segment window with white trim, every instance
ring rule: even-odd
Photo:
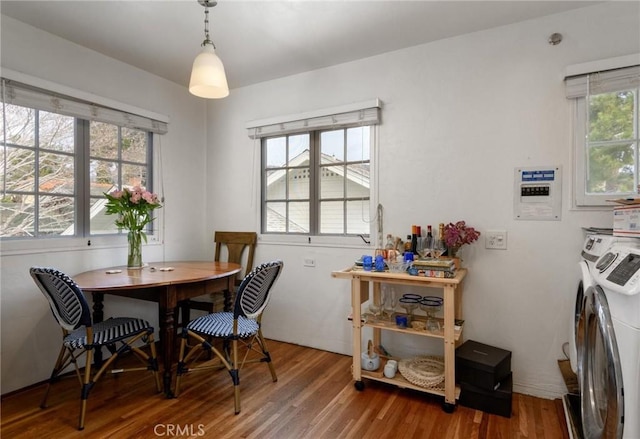
[[[261,230],[263,234],[274,234],[323,236],[369,236],[371,232],[372,153],[375,147],[375,125],[379,123],[379,101],[376,105],[346,112],[298,119],[279,123],[252,127],[249,131],[250,136],[261,140]]]
[[[2,197],[0,201],[0,238],[28,240],[56,237],[86,237],[104,234],[120,233],[113,222],[115,218],[105,215],[105,193],[125,187],[143,186],[153,191],[153,133],[166,133],[166,123],[161,122],[61,96],[10,81],[2,81],[2,118],[0,122],[2,157]]]
[[[639,132],[640,120],[639,102],[640,92],[640,66],[631,66],[566,77],[567,98],[574,100],[575,184],[575,206],[611,206],[608,200],[636,195],[640,179],[640,136]]]

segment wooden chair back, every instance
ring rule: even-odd
[[[236,283],[238,286],[243,278],[253,269],[255,249],[257,242],[257,232],[238,232],[216,231],[214,236],[215,246],[215,261],[221,261],[222,248],[226,246],[227,254],[226,262],[238,263],[244,267],[238,275]],[[246,249],[247,252],[246,263],[243,263],[243,255]]]

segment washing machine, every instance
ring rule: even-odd
[[[583,342],[585,309],[585,292],[589,291],[589,287],[593,286],[593,278],[591,272],[597,260],[613,245],[617,243],[627,243],[630,245],[640,245],[640,239],[636,238],[619,237],[613,236],[613,229],[606,230],[601,228],[599,233],[588,233],[589,228],[584,230],[587,232],[581,251],[581,259],[578,265],[578,286],[571,321],[569,343],[569,356],[571,368],[578,378],[578,386],[581,382],[581,356]]]
[[[583,438],[588,439],[640,439],[640,246],[627,243],[614,243],[596,262],[591,268],[593,284],[585,292],[584,343],[581,354],[581,407]]]

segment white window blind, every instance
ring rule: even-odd
[[[135,129],[161,134],[167,133],[168,127],[166,122],[161,121],[88,102],[56,94],[10,80],[2,79],[2,96],[5,103],[22,106],[89,120],[102,122]]]
[[[626,90],[636,88],[640,86],[640,65],[635,65],[627,67],[601,71],[566,77],[565,80],[566,98],[573,99],[587,96],[590,94],[598,94]]]
[[[363,126],[380,124],[380,111],[382,104],[380,100],[375,99],[366,102],[330,109],[259,121],[250,122],[246,125],[248,136],[252,139],[321,130],[351,126]]]

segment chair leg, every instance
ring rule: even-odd
[[[240,386],[239,388],[240,381],[238,365],[238,340],[234,338],[232,342],[232,368],[230,372],[233,381],[234,391],[234,410],[236,415],[240,413],[241,409],[240,392]]]
[[[257,334],[257,340],[261,347],[265,360],[264,360],[267,364],[269,368],[272,377],[272,381],[277,383],[277,378],[276,371],[267,348],[265,340],[262,334],[261,327]]]
[[[151,362],[151,366],[154,377],[156,384],[156,388],[158,392],[162,391],[158,364],[157,357],[156,348],[154,340],[153,334],[150,334],[148,338],[148,343],[150,347],[151,357],[149,360]]]
[[[47,406],[47,401],[50,389],[54,381],[56,381],[59,374],[62,369],[64,364],[66,360],[66,356],[65,354],[67,350],[64,346],[62,346],[55,364],[48,381],[44,396],[41,401],[40,408],[45,409]]]
[[[93,385],[91,378],[91,364],[93,360],[93,349],[88,349],[86,359],[85,370],[83,384],[81,392],[81,404],[79,420],[78,430],[83,430],[85,421],[87,405],[87,400],[90,392]]]

